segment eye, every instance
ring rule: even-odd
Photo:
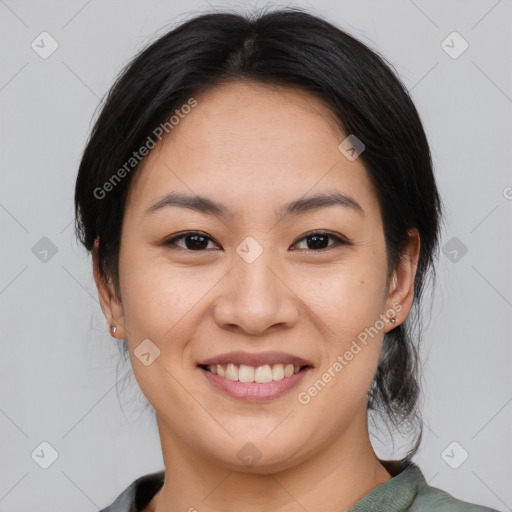
[[[165,245],[179,245],[175,242],[184,238],[185,243],[185,247],[179,246],[183,248],[192,251],[201,251],[207,248],[208,242],[212,240],[210,237],[200,232],[188,232],[178,236],[170,239],[165,242]]]
[[[332,233],[326,232],[317,231],[309,234],[300,239],[296,244],[304,240],[305,240],[307,245],[313,246],[312,249],[316,252],[327,249],[335,247],[341,245],[349,245],[349,242]],[[329,239],[335,240],[333,244],[328,244]],[[307,250],[312,248],[306,248]]]

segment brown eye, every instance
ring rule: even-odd
[[[201,251],[207,248],[208,244],[212,239],[206,235],[198,232],[188,232],[176,237],[170,239],[165,242],[165,245],[177,245],[182,248],[187,250],[194,251]],[[184,240],[184,246],[176,244],[177,240]]]
[[[316,251],[323,250],[339,246],[340,245],[348,245],[348,242],[333,234],[334,233],[320,232],[315,232],[307,235],[298,241],[301,242],[305,240],[307,245],[306,249]],[[334,243],[330,244],[328,243],[329,239],[334,240]]]

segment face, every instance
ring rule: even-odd
[[[131,183],[122,230],[119,264],[121,302],[97,280],[105,315],[119,328],[117,337],[127,339],[134,373],[143,392],[156,411],[162,443],[170,450],[229,468],[250,471],[283,470],[343,441],[366,438],[366,394],[376,369],[384,333],[402,322],[411,305],[415,263],[419,246],[416,240],[398,268],[389,274],[382,220],[376,193],[361,159],[350,160],[337,148],[346,137],[322,102],[301,90],[235,82],[195,95],[197,104],[147,157]],[[186,207],[176,196],[203,197],[207,202],[189,200]],[[247,456],[258,463],[251,467]]]

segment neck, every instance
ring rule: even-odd
[[[356,420],[346,432],[336,438],[334,443],[311,454],[301,462],[288,469],[274,472],[272,468],[260,469],[259,473],[227,469],[203,455],[195,453],[187,447],[173,443],[159,423],[166,471],[164,485],[143,512],[164,512],[185,511],[216,512],[220,510],[231,512],[242,510],[249,512],[265,512],[271,509],[283,512],[302,512],[306,510],[321,510],[327,512],[337,512],[346,511],[377,486],[389,480],[391,476],[381,464],[374,452],[367,433],[366,415]],[[354,435],[362,432],[367,434],[363,437]]]

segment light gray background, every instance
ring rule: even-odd
[[[109,335],[97,299],[89,257],[74,239],[72,226],[74,179],[96,106],[123,65],[144,45],[180,21],[210,7],[205,1],[42,1],[0,0],[0,54],[1,160],[0,221],[2,229],[0,296],[2,343],[0,401],[0,511],[93,511],[108,505],[134,478],[163,468],[157,429],[149,412],[139,415],[145,402],[132,377],[121,378],[130,367],[121,365],[116,343]],[[505,510],[512,510],[511,387],[512,248],[511,233],[512,192],[511,159],[512,88],[512,1],[325,1],[296,3],[331,20],[377,50],[393,64],[412,93],[429,136],[447,215],[442,245],[456,236],[469,250],[458,262],[441,253],[432,317],[425,336],[425,440],[416,459],[429,482],[459,498]],[[30,46],[43,30],[49,32],[60,46],[48,59],[42,59]],[[455,60],[446,53],[440,43],[455,30],[469,43],[469,48]],[[45,440],[58,452],[58,459],[47,469],[42,469],[30,455]],[[58,248],[42,262],[32,249],[45,236]],[[453,465],[467,451],[470,458],[453,470],[441,455],[454,440],[459,444],[449,453]],[[215,7],[265,6],[238,1],[210,4]],[[376,441],[378,454],[387,451]]]

